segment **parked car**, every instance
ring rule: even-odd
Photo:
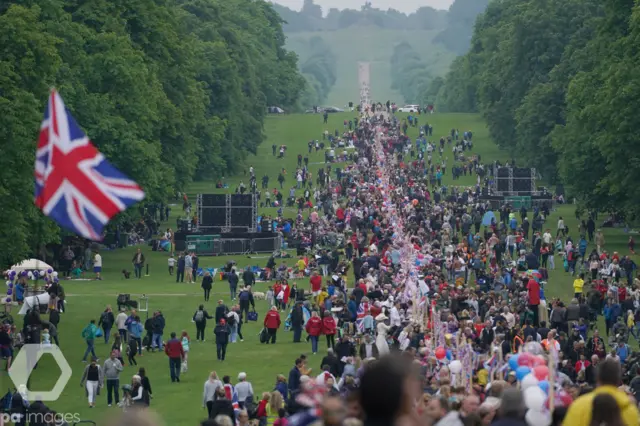
[[[398,109],[398,112],[409,113],[418,112],[418,111],[420,107],[419,105],[406,105]]]
[[[344,109],[342,109],[335,107],[331,106],[329,107],[324,107],[323,110],[328,113],[333,113],[344,112]]]
[[[282,108],[275,106],[270,106],[272,107],[268,107],[268,113],[273,114],[284,114],[285,112]]]

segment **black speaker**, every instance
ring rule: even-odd
[[[226,207],[226,194],[202,194],[202,207]]]
[[[506,179],[498,179],[497,184],[497,190],[500,192],[508,192],[509,190],[509,180],[505,178]]]
[[[251,209],[247,208],[232,208],[231,223],[231,227],[251,227],[252,223],[252,213]]]
[[[254,202],[254,198],[253,195],[249,194],[235,194],[231,195],[231,207],[252,207]]]
[[[226,218],[226,212],[224,207],[218,208],[213,208],[211,207],[207,208],[203,208],[201,216],[199,219],[200,227],[213,227],[215,226],[220,227],[225,226]]]

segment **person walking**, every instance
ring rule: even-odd
[[[107,388],[107,403],[110,408],[115,398],[115,404],[120,403],[119,392],[119,376],[123,369],[123,365],[117,357],[116,351],[112,351],[109,358],[104,363],[103,368],[103,372]]]
[[[176,278],[176,282],[184,282],[185,268],[185,258],[183,253],[180,253],[177,262]]]
[[[243,321],[246,322],[248,321],[248,315],[250,306],[255,312],[255,302],[253,294],[251,290],[251,285],[247,285],[244,289],[240,291],[238,298],[239,298],[240,316],[241,319],[244,318]]]
[[[291,325],[293,332],[293,343],[299,343],[301,339],[302,330],[304,325],[304,314],[302,308],[302,302],[298,301],[294,306],[291,313]]]
[[[192,319],[196,326],[196,341],[200,341],[205,342],[205,335],[206,323],[207,319],[212,319],[213,317],[205,310],[203,305],[201,303],[197,310],[194,314]]]
[[[214,330],[215,338],[216,336],[217,357],[219,361],[224,361],[226,354],[226,349],[228,344],[231,331],[224,318],[219,320],[219,321]]]
[[[143,269],[145,261],[145,257],[140,248],[138,248],[132,259],[133,267],[134,265],[135,276],[136,278],[141,279]]]
[[[327,343],[327,347],[333,349],[335,348],[335,335],[337,332],[337,325],[335,320],[329,311],[325,311],[323,320],[322,328],[322,332],[326,337]]]
[[[204,274],[202,281],[201,286],[204,292],[204,298],[205,302],[208,302],[210,297],[210,293],[213,285],[213,279],[210,272],[206,271]]]
[[[97,356],[96,356],[94,347],[96,335],[98,330],[97,326],[95,324],[95,320],[91,320],[89,324],[83,329],[81,334],[86,343],[87,347],[85,353],[83,357],[83,362],[86,362],[87,357],[91,352],[91,356],[97,360]]]
[[[230,343],[236,343],[238,336],[238,324],[240,320],[237,312],[233,308],[226,314],[226,322],[230,329]]]
[[[236,390],[238,403],[241,408],[244,409],[246,400],[251,398],[255,395],[251,383],[247,381],[247,375],[245,372],[241,372],[238,376],[239,383],[235,386]]]
[[[266,343],[276,344],[276,335],[281,323],[280,315],[277,308],[274,305],[268,312],[265,316],[264,323],[264,327],[266,327],[268,332],[268,339]]]
[[[317,311],[314,311],[309,319],[306,324],[305,329],[308,334],[311,341],[312,347],[312,353],[317,355],[318,349],[318,341],[319,337],[322,333],[323,325],[323,321],[319,316]]]
[[[102,266],[102,258],[98,250],[96,250],[93,261],[95,277],[96,280],[102,280],[101,276]]]
[[[246,267],[244,272],[242,276],[245,287],[248,286],[253,286],[255,283],[255,275],[253,271],[252,271],[250,267]]]
[[[163,346],[162,339],[164,329],[166,324],[163,315],[160,311],[155,312],[152,324],[152,342],[151,346],[153,351],[156,347],[158,350],[162,350]]]
[[[144,331],[144,327],[142,326],[140,316],[135,315],[132,320],[128,323],[127,327],[127,331],[129,336],[129,341],[133,340],[136,342],[136,346],[138,350],[138,354],[142,356],[142,335]]]
[[[107,305],[105,311],[101,315],[98,323],[98,327],[102,327],[105,344],[109,343],[112,328],[115,321],[114,315],[112,309],[110,305]]]
[[[239,280],[239,278],[236,272],[235,268],[232,268],[230,272],[228,273],[227,278],[229,284],[230,294],[231,299],[234,300],[236,299],[237,287]]]
[[[100,394],[100,390],[103,386],[103,370],[97,363],[98,359],[94,356],[91,360],[90,364],[86,366],[82,376],[80,386],[85,388],[90,409],[95,407],[96,397]]]
[[[181,364],[184,359],[185,355],[183,348],[182,342],[176,338],[176,332],[171,332],[170,336],[171,336],[170,340],[166,342],[165,349],[165,353],[169,359],[169,366],[171,381],[172,383],[176,382],[180,383],[180,376]]]
[[[203,409],[205,406],[208,412],[208,416],[210,419],[213,403],[216,397],[216,391],[219,389],[223,389],[223,385],[221,381],[220,381],[216,372],[212,371],[209,376],[208,380],[204,383],[203,400]]]
[[[184,258],[185,266],[185,271],[186,279],[187,283],[193,283],[193,259],[190,253],[187,253]]]
[[[126,322],[128,318],[127,314],[126,314],[124,309],[121,309],[119,313],[116,317],[115,319],[115,323],[117,327],[122,340],[126,342],[127,333],[127,329]],[[109,342],[106,339],[105,343]]]

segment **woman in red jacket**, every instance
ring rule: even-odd
[[[312,344],[312,353],[316,355],[318,348],[318,341],[319,337],[322,333],[323,329],[323,323],[322,319],[318,316],[318,312],[314,311],[308,321],[305,327],[306,332],[308,333]]]
[[[335,335],[337,330],[337,326],[335,321],[330,312],[326,311],[324,315],[322,327],[322,331],[326,336],[328,348],[334,349],[335,343]]]
[[[276,344],[276,334],[279,327],[281,323],[280,315],[276,307],[272,307],[265,316],[264,323],[264,327],[267,328],[269,338],[266,343],[268,344],[270,339],[272,344]]]

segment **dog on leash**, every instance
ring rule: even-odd
[[[123,279],[130,279],[131,272],[128,271],[124,269],[122,271]]]
[[[266,300],[266,296],[264,292],[253,292],[254,299],[259,300]]]

